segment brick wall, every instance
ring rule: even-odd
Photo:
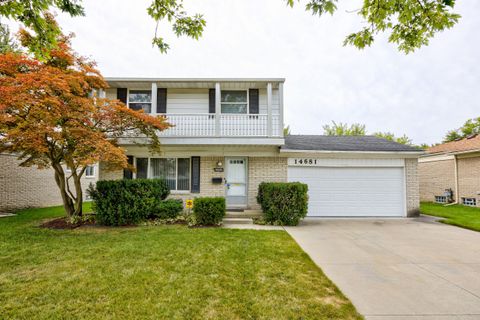
[[[418,159],[405,159],[405,165],[406,187],[406,197],[407,217],[419,216],[419,204],[420,200],[419,187],[418,160]]]
[[[445,189],[450,189],[455,190],[455,165],[453,159],[447,159],[449,160],[444,160],[424,162],[420,162],[418,166],[420,185],[420,200],[430,202],[435,201],[435,196],[440,196],[444,195]]]
[[[249,168],[248,171],[249,175],[248,180],[248,206],[253,209],[259,209],[260,207],[256,200],[258,189],[258,185],[262,182],[287,182],[287,158],[273,157],[250,157],[248,163]]]
[[[54,173],[52,169],[44,169],[40,170],[35,167],[20,167],[19,162],[15,156],[4,154],[0,154],[0,211],[9,212],[30,207],[39,207],[61,205],[62,201],[59,190],[54,179]],[[96,183],[97,178],[83,178],[82,183],[85,197],[85,192],[90,182]],[[95,171],[97,176],[98,170]]]
[[[480,206],[480,195],[479,197],[480,189],[480,157],[473,157],[471,158],[460,158],[457,160],[459,183],[459,202],[462,202],[461,197],[473,198],[477,198],[477,206]]]
[[[287,182],[287,159],[276,157],[248,157],[248,207],[255,209],[260,208],[256,201],[256,197],[259,184],[264,181],[279,182]],[[201,157],[200,162],[200,193],[177,193],[173,192],[170,196],[170,198],[190,199],[201,196],[225,196],[225,188],[223,183],[217,184],[212,184],[212,177],[218,177],[224,179],[224,172],[215,172],[214,169],[219,160],[225,165],[225,157]],[[100,179],[120,179],[124,176],[122,171],[117,171],[103,172],[101,165]]]

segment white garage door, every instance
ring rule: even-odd
[[[308,216],[359,217],[375,216],[380,217],[394,217],[405,216],[404,198],[404,177],[403,168],[397,167],[374,168],[369,167],[288,167],[288,180],[302,182],[308,184],[309,190],[309,203]]]

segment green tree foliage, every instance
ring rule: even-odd
[[[83,16],[85,11],[78,0],[22,0],[10,1],[6,1],[0,1],[0,17],[2,16],[22,23],[25,27],[33,32],[30,50],[38,57],[47,57],[49,52],[57,47],[57,40],[61,34],[61,30],[53,18],[49,11],[55,8],[72,16]]]
[[[289,125],[285,126],[287,127],[284,127],[283,131],[283,135],[286,136],[291,135],[291,130]]]
[[[333,120],[331,125],[323,125],[324,135],[337,136],[360,136],[367,135],[366,127],[364,124],[354,123],[350,125],[341,122],[337,123]],[[396,142],[402,144],[415,146],[409,137],[404,134],[403,136],[397,137],[391,132],[374,132],[373,135],[387,140]],[[417,147],[421,148],[425,145],[417,146]]]
[[[452,27],[458,22],[460,15],[453,12],[455,0],[364,0],[362,6],[356,11],[367,24],[362,29],[347,36],[343,45],[352,45],[360,49],[370,46],[374,41],[377,35],[384,32],[389,34],[389,42],[394,43],[400,51],[408,53],[428,44],[430,39],[437,33]],[[43,48],[51,49],[55,44],[55,40],[59,34],[59,29],[51,23],[47,11],[56,8],[73,16],[84,15],[80,0],[24,0],[10,1],[0,1],[0,16],[4,16],[23,23],[27,28],[31,28],[37,35],[38,45],[36,49],[41,52]],[[159,22],[166,21],[171,25],[173,33],[178,37],[185,36],[199,40],[207,23],[202,14],[188,14],[183,5],[183,0],[152,0],[151,5],[147,9],[148,14],[157,22],[157,28]],[[288,6],[292,7],[297,3],[304,3],[305,10],[320,17],[326,14],[335,14],[338,0],[284,0]],[[156,31],[152,43],[163,53],[167,52],[170,47]]]
[[[332,121],[332,125],[328,125],[328,124],[323,126],[325,136],[326,135],[346,136],[365,135],[366,133],[365,125],[363,125],[358,123],[354,123],[350,125],[341,122],[337,123],[334,121]]]
[[[408,145],[412,145],[413,144],[411,139],[407,136],[404,134],[403,136],[397,137],[392,133],[390,132],[377,132],[373,133],[373,135],[378,137],[383,138],[387,140],[396,142],[402,144]]]
[[[457,129],[449,131],[446,135],[443,142],[447,142],[454,141],[456,140],[465,138],[472,135],[479,134],[480,132],[480,117],[469,119],[463,124],[463,126]]]
[[[10,34],[10,32],[8,26],[0,23],[0,54],[4,54],[14,52],[18,52],[18,46],[12,38]]]

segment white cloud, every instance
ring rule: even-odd
[[[373,47],[362,51],[342,46],[343,38],[363,24],[356,14],[345,11],[358,8],[359,1],[345,1],[333,17],[325,16],[320,19],[304,11],[300,4],[290,10],[282,0],[221,0],[187,1],[185,5],[188,11],[205,13],[207,27],[203,38],[199,41],[175,38],[165,24],[160,25],[160,31],[173,47],[166,56],[150,45],[155,25],[145,11],[150,1],[89,0],[84,2],[87,16],[82,18],[71,18],[60,14],[59,20],[65,31],[75,32],[74,48],[80,53],[94,57],[105,76],[180,77],[285,77],[286,123],[290,125],[294,133],[320,134],[322,124],[334,121],[365,123],[370,131],[392,131],[399,135],[406,133],[417,143],[440,141],[447,130],[460,126],[467,118],[479,116],[480,84],[478,29],[480,25],[477,14],[480,10],[480,1],[458,1],[456,10],[463,15],[460,23],[453,29],[438,35],[429,46],[407,56],[398,52],[394,46],[386,42],[385,37],[379,37]]]

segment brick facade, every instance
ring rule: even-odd
[[[20,167],[16,156],[4,154],[0,154],[0,211],[10,212],[25,208],[34,207],[43,207],[48,206],[61,205],[62,201],[59,190],[54,179],[54,171],[51,169],[44,169],[40,170],[35,167]],[[90,182],[96,183],[97,177],[93,178],[84,178],[82,182],[85,197],[86,191]],[[96,175],[99,170],[95,170]]]
[[[435,201],[435,196],[440,196],[444,195],[445,189],[450,189],[455,190],[455,165],[453,159],[449,159],[445,160],[424,162],[420,162],[418,166],[420,182],[420,200],[423,201],[431,202]]]
[[[457,160],[459,183],[459,203],[462,197],[469,198],[477,198],[477,206],[480,206],[480,157],[471,157],[469,158],[460,158]]]
[[[287,182],[287,158],[273,157],[250,157],[248,164],[248,206],[253,209],[259,209],[260,207],[256,199],[258,189],[258,185],[262,182]]]
[[[418,163],[418,159],[405,159],[406,195],[407,217],[419,216],[419,206],[420,202],[419,191],[419,184]]]
[[[248,167],[247,171],[248,175],[247,179],[248,183],[247,204],[250,209],[260,209],[256,199],[259,184],[264,181],[275,182],[287,182],[287,159],[278,157],[248,157]],[[225,187],[223,183],[219,184],[213,184],[211,179],[215,177],[225,179],[224,172],[215,172],[213,168],[217,167],[217,162],[220,160],[225,168],[225,157],[201,157],[200,162],[200,193],[179,193],[173,192],[170,196],[170,198],[190,199],[201,196],[225,196]],[[100,175],[101,180],[110,179],[121,179],[123,175],[122,171],[118,171],[102,172],[101,168]]]

